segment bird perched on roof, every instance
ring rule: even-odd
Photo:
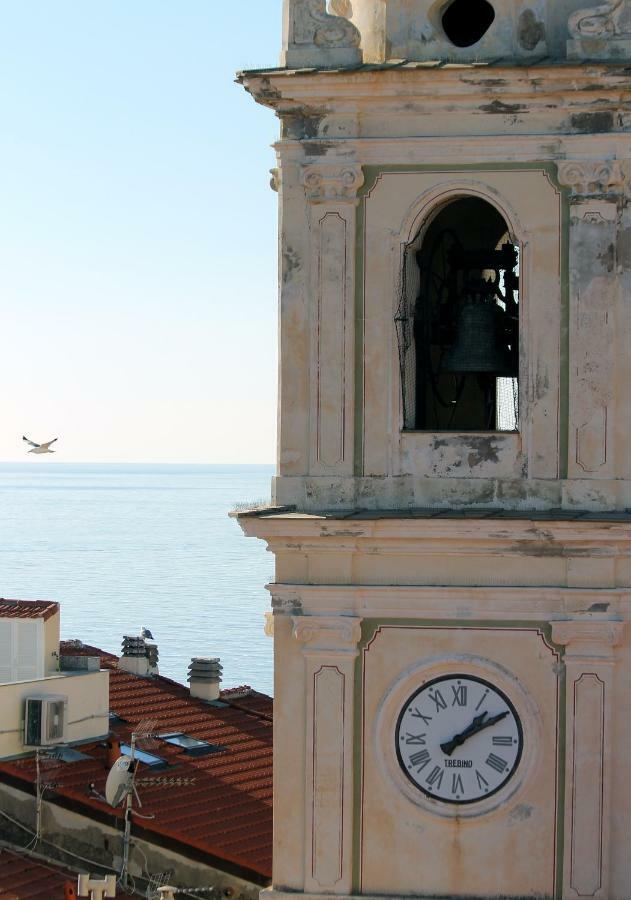
[[[153,636],[150,630],[143,626],[141,630],[140,635],[142,638],[150,640],[154,640]]]
[[[58,438],[53,439],[47,442],[39,444],[30,440],[25,435],[22,440],[26,442],[33,448],[27,452],[37,454],[54,453],[55,451],[50,449],[50,446],[58,440]]]

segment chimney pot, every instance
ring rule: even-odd
[[[144,638],[137,635],[124,635],[122,643],[122,655],[119,660],[119,668],[139,676],[145,677],[149,676],[150,672],[149,661],[147,657]]]
[[[190,692],[192,697],[208,701],[218,700],[220,693],[220,686],[223,668],[219,658],[203,657],[196,657],[191,660],[187,679],[190,684]]]

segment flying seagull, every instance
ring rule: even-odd
[[[47,442],[40,444],[34,442],[29,439],[24,435],[22,440],[26,442],[33,448],[27,452],[37,454],[54,453],[55,451],[50,449],[50,447],[54,442],[58,440],[57,438],[51,440]]]

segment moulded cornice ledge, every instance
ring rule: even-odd
[[[631,75],[621,60],[591,62],[588,67],[581,61],[537,67],[542,76],[534,80],[530,68],[498,63],[486,67],[468,66],[426,68],[427,64],[410,64],[405,67],[363,70],[339,68],[332,71],[313,66],[302,71],[291,69],[264,69],[243,71],[238,74],[238,80],[261,104],[277,110],[279,115],[296,113],[296,104],[305,104],[305,112],[339,111],[342,102],[346,111],[350,102],[354,112],[364,104],[372,112],[382,104],[385,111],[392,100],[396,102],[395,113],[401,119],[400,104],[405,101],[423,102],[430,108],[444,109],[446,101],[455,109],[471,110],[479,115],[481,102],[486,103],[492,87],[496,113],[501,111],[501,105],[528,104],[529,109],[549,109],[551,101],[559,111],[572,110],[582,95],[589,102],[593,101],[594,84],[598,83],[602,92],[616,90],[616,103],[624,102],[631,86]]]
[[[399,547],[404,550],[442,547],[447,550],[452,543],[457,552],[486,552],[490,549],[522,555],[543,550],[546,555],[572,556],[574,548],[579,547],[582,555],[592,552],[599,556],[631,552],[631,521],[565,520],[529,520],[526,513],[523,519],[445,519],[408,516],[388,517],[375,512],[374,517],[357,519],[310,514],[242,518],[238,521],[246,535],[264,539],[272,550],[297,549],[302,552],[310,548],[325,551],[338,552],[365,544],[387,543],[389,551]]]

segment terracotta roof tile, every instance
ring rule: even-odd
[[[153,832],[185,854],[187,846],[212,858],[220,869],[221,861],[261,884],[271,878],[272,835],[272,699],[255,691],[231,701],[229,692],[223,692],[221,700],[228,705],[215,706],[190,696],[189,689],[164,677],[142,678],[117,668],[117,658],[94,647],[62,644],[60,652],[100,656],[103,667],[110,669],[110,709],[121,719],[111,721],[112,732],[124,743],[128,743],[134,728],[142,721],[153,720],[156,733],[181,731],[190,736],[222,747],[219,751],[196,757],[184,749],[153,737],[143,749],[163,759],[167,767],[157,770],[140,763],[136,776],[144,814],[156,817],[141,822],[148,840]],[[71,801],[74,808],[112,815],[112,809],[97,797],[103,795],[107,773],[105,745],[95,743],[79,749],[91,758],[70,763],[51,760],[46,778],[57,785],[51,800]],[[3,776],[33,785],[35,777],[34,759],[30,757],[0,763],[0,780]],[[114,813],[122,819],[122,810]]]
[[[64,886],[70,883],[76,890],[77,882],[77,874],[51,863],[41,861],[25,854],[6,849],[0,849],[0,899],[5,900],[64,900]],[[130,900],[134,895],[117,891],[117,900]]]
[[[52,601],[34,600],[36,601],[18,600],[0,598],[0,618],[24,618],[33,619],[42,618],[46,621],[54,615],[59,612],[59,603]]]

